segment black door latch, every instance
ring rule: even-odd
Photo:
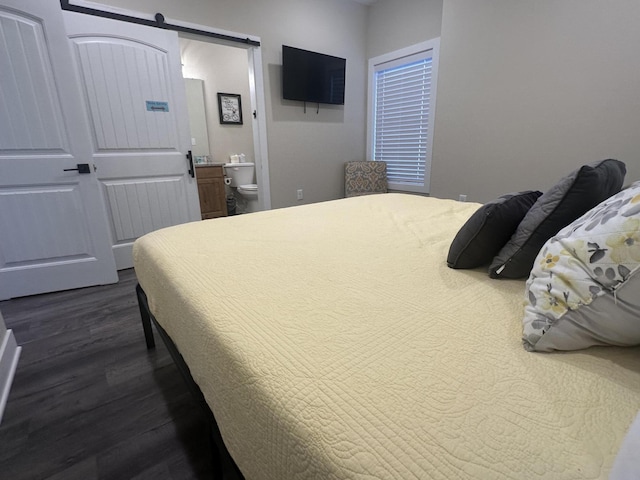
[[[189,167],[188,172],[192,178],[195,178],[195,173],[193,161],[192,151],[190,149],[186,155],[187,160],[188,158],[189,163]]]
[[[78,173],[83,174],[88,174],[90,173],[90,169],[89,164],[85,163],[83,164],[77,164],[77,168],[67,169],[62,170],[65,171],[78,171]]]

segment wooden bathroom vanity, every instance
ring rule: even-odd
[[[201,211],[202,220],[220,217],[227,216],[226,196],[225,191],[223,164],[202,164],[196,166],[197,185]]]

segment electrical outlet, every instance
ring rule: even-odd
[[[191,139],[191,144],[192,146],[196,146],[196,139],[197,138],[193,137]]]
[[[460,194],[459,197],[459,201],[462,202],[466,202],[467,200],[467,195],[465,194]]]
[[[303,189],[298,189],[297,192],[297,200],[302,200],[303,198]]]

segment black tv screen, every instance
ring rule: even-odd
[[[309,51],[283,45],[282,49],[283,57],[282,77],[283,81],[283,99],[326,104],[344,104],[346,59]]]

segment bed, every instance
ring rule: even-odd
[[[139,239],[134,246],[135,271],[150,313],[182,357],[218,425],[225,447],[246,479],[522,479],[526,478],[581,479],[607,478],[624,435],[640,408],[640,349],[597,347],[575,352],[546,354],[528,352],[521,346],[524,280],[493,280],[484,269],[452,270],[444,262],[453,237],[480,205],[404,194],[387,194],[358,197],[181,225],[154,232]]]

